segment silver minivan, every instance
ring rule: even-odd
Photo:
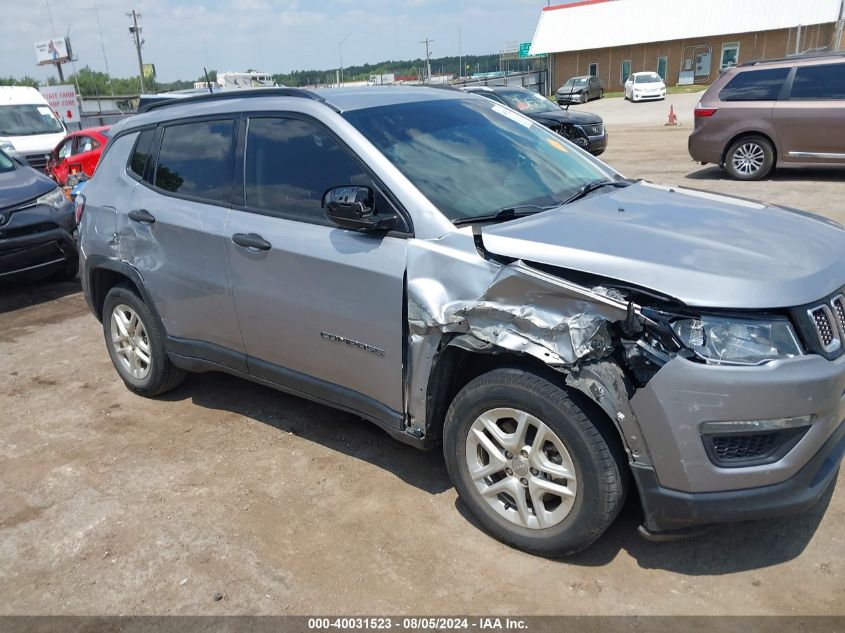
[[[756,202],[626,179],[605,164],[522,114],[488,100],[456,91],[411,87],[319,90],[281,89],[227,93],[158,104],[112,128],[114,137],[78,204],[83,288],[92,311],[102,323],[106,346],[120,378],[136,393],[153,397],[177,386],[186,371],[223,371],[354,413],[420,449],[441,446],[458,495],[488,532],[513,546],[544,555],[567,555],[589,546],[614,521],[631,486],[636,486],[643,509],[643,533],[654,537],[708,523],[761,518],[803,510],[817,501],[836,479],[845,444],[845,228],[815,215]]]

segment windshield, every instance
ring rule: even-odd
[[[0,149],[0,173],[5,173],[13,171],[16,169],[14,161],[4,152]]]
[[[64,129],[48,105],[26,104],[24,105],[0,105],[0,135],[9,136],[23,136],[43,134],[63,133]]]
[[[648,74],[639,74],[635,76],[635,83],[656,83],[662,81],[659,75],[652,73]]]
[[[536,93],[525,90],[515,90],[511,91],[502,91],[497,94],[509,105],[513,108],[521,112],[528,114],[551,112],[560,112],[561,108],[553,104],[552,102]]]
[[[355,110],[344,113],[344,117],[377,147],[450,221],[492,214],[501,209],[529,205],[546,206],[560,203],[589,182],[614,176],[612,171],[586,156],[552,132],[502,105],[476,99],[439,99]]]
[[[587,78],[571,78],[565,82],[563,88],[577,87],[584,86],[587,82]]]

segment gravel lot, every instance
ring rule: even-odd
[[[439,452],[422,453],[403,445],[356,418],[228,376],[211,374],[192,376],[178,390],[156,401],[130,395],[113,372],[98,324],[88,312],[77,284],[39,284],[0,287],[0,465],[0,614],[456,614],[844,614],[845,606],[845,495],[841,486],[818,508],[801,516],[717,528],[695,540],[654,545],[637,537],[638,509],[633,502],[594,548],[566,562],[543,560],[510,549],[483,535],[456,499]],[[629,176],[752,197],[816,211],[845,222],[845,170],[778,172],[770,181],[739,184],[725,179],[716,168],[692,164],[685,150],[690,118],[679,112],[687,128],[633,127],[611,114],[622,108],[669,107],[609,100],[594,106],[606,109],[612,138],[604,159]]]

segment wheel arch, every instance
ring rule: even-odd
[[[738,141],[747,137],[758,136],[763,138],[771,144],[774,154],[774,159],[773,164],[777,165],[779,157],[779,149],[777,143],[771,134],[755,130],[748,130],[736,133],[733,137],[729,139],[722,149],[719,166],[724,166],[725,164],[727,154],[732,145]]]
[[[449,406],[461,389],[473,379],[495,369],[513,368],[539,375],[564,390],[570,397],[596,425],[622,467],[629,468],[624,432],[587,390],[583,390],[567,384],[565,374],[555,370],[533,356],[504,351],[497,353],[474,352],[447,345],[436,354],[432,368],[432,377],[428,385],[426,397],[426,439],[430,442],[438,442],[442,439],[443,426]]]
[[[106,296],[113,287],[120,284],[126,284],[132,287],[136,293],[149,308],[161,325],[161,319],[140,274],[137,270],[128,264],[101,257],[94,256],[87,259],[84,273],[85,277],[86,295],[90,307],[96,318],[102,322],[103,316],[103,308]]]

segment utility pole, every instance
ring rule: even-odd
[[[460,80],[463,76],[462,51],[461,27],[458,27],[458,34],[459,56],[459,78]]]
[[[421,44],[425,44],[426,50],[426,62],[427,78],[424,83],[431,81],[431,76],[430,54],[430,50],[429,46],[434,40],[428,38],[428,36],[425,40],[418,42]]]
[[[133,38],[138,58],[140,86],[141,93],[145,93],[144,80],[144,73],[141,49],[144,42],[141,38],[141,29],[138,25],[138,20],[142,15],[134,10],[125,14],[132,19],[132,24],[129,28],[129,31]]]
[[[839,17],[837,21],[831,47],[833,52],[838,51],[841,47],[843,31],[845,28],[845,0],[842,0],[840,7]]]

